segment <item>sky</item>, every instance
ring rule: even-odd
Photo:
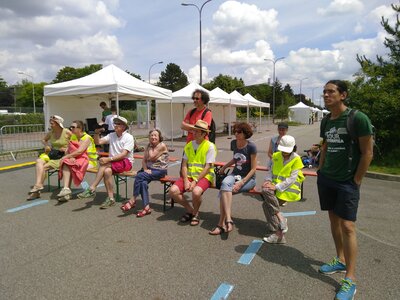
[[[204,5],[201,13],[203,82],[208,82],[218,75],[222,74],[244,79],[245,85],[257,84],[272,81],[274,66],[272,61],[284,57],[275,63],[275,76],[283,85],[290,84],[295,93],[301,92],[319,104],[322,87],[329,79],[340,79],[351,80],[360,67],[356,59],[356,54],[363,55],[375,61],[376,55],[387,55],[387,50],[383,44],[386,34],[380,23],[382,15],[394,24],[395,16],[390,3],[400,4],[399,0],[310,0],[306,1],[290,0],[229,1],[213,0]],[[115,65],[122,69],[141,75],[143,80],[150,80],[154,84],[168,63],[178,64],[191,82],[199,82],[199,10],[193,6],[181,6],[182,0],[0,0],[0,75],[10,86],[25,79],[36,82],[51,82],[59,70],[65,66],[78,68],[92,64]],[[201,7],[205,0],[192,0],[187,2]],[[23,72],[30,75],[17,74]]]

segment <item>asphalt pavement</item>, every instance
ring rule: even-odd
[[[281,210],[287,214],[289,228],[286,245],[268,245],[260,242],[265,232],[265,221],[260,199],[243,194],[235,195],[232,208],[235,228],[229,235],[211,236],[207,233],[218,222],[219,206],[216,189],[208,190],[204,196],[200,214],[201,222],[197,228],[178,222],[184,210],[178,205],[166,212],[162,212],[162,185],[157,182],[150,183],[152,214],[139,219],[133,214],[123,214],[118,205],[102,211],[99,206],[106,196],[104,187],[100,187],[95,199],[75,199],[61,205],[56,202],[56,180],[52,177],[52,191],[43,193],[41,199],[29,202],[25,200],[33,180],[35,171],[33,166],[0,171],[0,299],[333,299],[343,274],[327,276],[318,273],[318,267],[335,255],[327,214],[320,211],[315,177],[308,177],[304,184],[305,201],[289,204]],[[357,268],[358,286],[357,299],[400,299],[399,275],[400,263],[400,219],[399,200],[400,182],[365,178],[362,185],[357,225],[359,249]],[[290,128],[288,132],[296,138],[299,153],[318,141],[318,123]],[[270,138],[276,131],[276,126],[268,125],[252,137],[258,148],[258,163],[266,164],[266,151]],[[217,137],[218,161],[228,161],[232,155],[229,149],[230,139],[223,135]],[[170,155],[180,157],[184,141],[174,141],[175,151]],[[26,156],[16,162],[0,161],[0,167],[34,160]],[[178,175],[179,163],[169,168],[169,175]],[[257,172],[257,183],[261,185],[264,173]],[[133,180],[129,180],[127,189],[132,193]],[[88,174],[85,180],[91,183],[94,174]],[[140,167],[140,161],[135,161],[135,168]],[[74,188],[73,192],[78,193],[81,188]],[[134,212],[141,207],[140,201]]]

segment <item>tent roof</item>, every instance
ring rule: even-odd
[[[172,93],[170,90],[155,86],[140,80],[123,71],[114,65],[110,65],[94,73],[81,78],[55,84],[47,85],[44,88],[44,97],[55,96],[75,96],[83,98],[88,98],[101,95],[106,96],[109,98],[113,97],[113,93],[118,94],[119,99],[124,100],[138,100],[161,99],[171,99]]]
[[[230,102],[230,98],[231,98],[229,94],[220,88],[218,86],[211,91],[210,92],[210,103],[220,103],[229,104]]]
[[[251,94],[247,93],[244,97],[245,98],[252,104],[252,103],[255,104],[250,106],[264,107],[268,107],[269,109],[270,105],[269,103],[265,103],[254,98]]]
[[[181,89],[172,93],[172,103],[193,103],[192,96],[194,90],[199,89],[205,91],[209,93],[209,91],[198,84],[194,82]]]
[[[301,102],[300,102],[295,105],[288,107],[291,108],[306,108],[310,109],[312,108],[308,106]]]

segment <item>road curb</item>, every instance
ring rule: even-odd
[[[400,177],[399,175],[383,174],[384,173],[370,172],[370,171],[366,173],[365,177],[376,179],[384,180],[389,181],[395,181],[400,182]]]

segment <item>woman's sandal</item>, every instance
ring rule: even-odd
[[[39,187],[34,185],[31,190],[30,190],[28,194],[38,193],[39,192],[43,190],[44,190],[44,189],[43,185],[42,187]]]
[[[234,223],[231,219],[230,221],[226,221],[225,223],[227,227],[226,230],[226,232],[230,232],[233,231],[234,225]]]
[[[133,203],[130,201],[125,202],[121,207],[120,207],[122,211],[127,212],[136,206],[136,201],[133,202]]]
[[[197,216],[193,216],[190,223],[191,226],[195,226],[199,225],[200,221],[199,217]]]
[[[137,213],[136,215],[138,218],[143,217],[147,215],[151,214],[151,210],[149,206],[148,208],[146,208]]]
[[[225,228],[221,226],[217,225],[215,228],[210,231],[209,232],[210,235],[220,235],[226,232]]]
[[[180,222],[184,223],[192,220],[193,216],[194,215],[190,213],[186,213],[181,217]]]

